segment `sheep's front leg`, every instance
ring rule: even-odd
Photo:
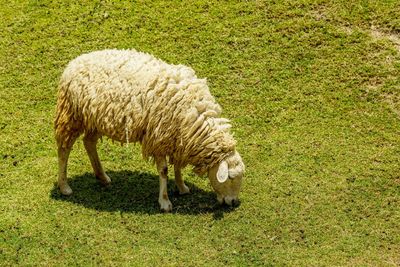
[[[168,198],[167,185],[168,178],[167,173],[168,175],[168,169],[167,162],[165,157],[156,157],[156,161],[157,169],[159,174],[160,188],[159,193],[159,197],[158,201],[160,205],[161,210],[165,212],[170,212],[172,209],[172,204]]]
[[[175,182],[178,188],[180,196],[181,195],[182,195],[190,193],[190,191],[187,185],[186,186],[182,177],[181,170],[181,169],[179,166],[175,165],[174,166]]]

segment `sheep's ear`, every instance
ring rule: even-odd
[[[222,183],[226,181],[228,178],[229,177],[228,166],[227,162],[223,160],[220,164],[217,173],[217,178],[218,182]]]

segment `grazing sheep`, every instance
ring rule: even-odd
[[[196,174],[201,175],[207,173],[212,186],[216,192],[218,202],[236,206],[244,169],[244,165],[239,154],[235,149],[235,141],[229,131],[230,125],[228,119],[218,118],[221,109],[210,93],[205,79],[198,79],[191,68],[181,65],[170,65],[147,54],[131,50],[103,50],[82,55],[70,62],[60,80],[55,125],[55,132],[58,148],[59,170],[58,184],[62,194],[69,195],[73,192],[67,182],[67,163],[69,154],[75,141],[83,133],[83,142],[96,176],[102,184],[106,185],[112,182],[104,171],[97,154],[96,143],[102,135],[123,143],[140,142],[142,146],[142,153],[144,158],[154,157],[160,179],[159,203],[162,211],[171,211],[172,206],[167,193],[167,156],[170,164],[174,164],[175,181],[181,195],[189,192],[189,188],[185,185],[180,170],[187,165],[192,165]]]

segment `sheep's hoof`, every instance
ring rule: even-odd
[[[73,192],[69,185],[67,184],[61,186],[59,186],[60,190],[60,191],[63,195],[68,196],[72,194]]]
[[[161,211],[164,212],[166,212],[167,213],[172,211],[172,203],[168,200],[162,200],[164,201],[159,201]]]
[[[101,184],[101,185],[105,186],[109,186],[111,184],[111,180],[109,176],[106,174],[105,174],[101,176],[97,176],[96,174],[96,178]]]
[[[190,190],[188,186],[184,185],[182,186],[184,187],[179,188],[179,195],[183,195],[190,194]]]

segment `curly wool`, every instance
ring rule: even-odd
[[[69,63],[62,76],[59,86],[59,92],[55,124],[56,134],[61,141],[63,146],[67,146],[70,139],[81,134],[97,133],[122,142],[140,142],[142,146],[142,153],[145,158],[160,156],[168,156],[170,163],[183,167],[189,164],[194,166],[195,172],[202,175],[210,168],[235,151],[235,141],[229,131],[230,125],[227,119],[219,118],[221,108],[210,93],[205,79],[198,79],[191,68],[181,65],[171,65],[157,59],[150,55],[132,50],[105,50],[82,55]]]

